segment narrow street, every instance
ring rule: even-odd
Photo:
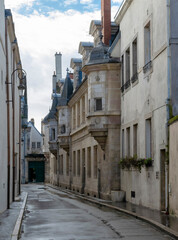
[[[113,211],[108,208],[98,207],[80,200],[75,196],[46,187],[43,185],[29,184],[23,186],[23,191],[28,192],[28,197],[24,219],[22,223],[21,240],[105,240],[103,239],[111,240],[115,239],[136,240],[142,239],[149,240],[174,239],[146,223],[121,213]]]

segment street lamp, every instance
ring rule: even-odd
[[[11,85],[12,83],[12,78],[13,76],[16,71],[19,71],[18,76],[18,77],[20,81],[20,83],[18,87],[19,92],[19,96],[21,97],[24,96],[26,81],[26,74],[25,70],[17,68],[17,69],[14,70],[11,75]]]
[[[13,124],[12,133],[13,139],[12,143],[13,155],[13,193],[12,192],[13,202],[15,199],[15,171],[16,167],[15,162],[16,155],[15,150],[15,113],[16,109],[15,98],[15,82],[14,75],[17,71],[18,72],[19,84],[19,86],[17,87],[19,91],[19,187],[18,185],[19,191],[19,195],[21,190],[20,188],[21,180],[21,98],[22,96],[23,98],[26,87],[26,72],[22,68],[18,68],[14,70],[11,75],[11,82],[10,82],[6,84],[11,84],[12,98],[12,100],[9,100],[9,93],[8,96],[7,102],[12,102],[12,118]],[[9,156],[8,163],[8,186],[10,190],[10,158]],[[8,126],[9,128],[8,133],[10,133],[10,125]],[[10,120],[8,120],[9,125],[10,124]],[[8,113],[9,111],[9,105],[8,107]],[[8,116],[9,118],[9,113]],[[9,137],[10,139],[10,134]],[[9,203],[9,198],[8,201]]]

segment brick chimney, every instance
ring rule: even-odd
[[[109,44],[111,37],[111,0],[101,0],[101,18],[102,28],[103,40],[104,44],[109,45]]]

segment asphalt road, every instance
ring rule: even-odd
[[[23,186],[23,191],[28,192],[28,199],[24,219],[22,223],[22,227],[21,240],[112,240],[116,239],[131,240],[159,240],[174,239],[148,224],[125,214],[113,211],[108,208],[99,207],[80,200],[75,196],[55,190],[47,191],[50,189],[44,187],[43,185],[29,184]]]

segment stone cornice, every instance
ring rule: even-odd
[[[85,65],[82,69],[83,72],[87,74],[91,73],[89,72],[102,71],[115,70],[119,70],[121,66],[121,63],[105,63],[101,64],[97,64],[89,65]]]
[[[85,92],[87,92],[88,85],[88,81],[86,79],[74,93],[70,99],[68,103],[69,107],[72,107],[81,97]]]

